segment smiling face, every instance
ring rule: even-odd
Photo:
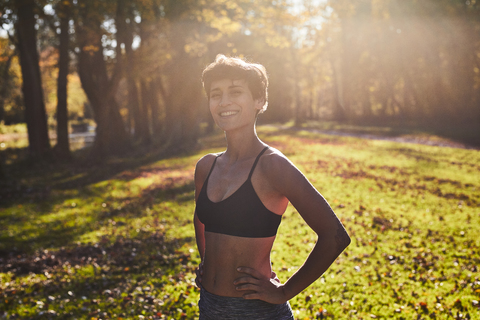
[[[209,105],[211,113],[216,123],[222,130],[227,131],[251,126],[253,129],[258,111],[262,109],[265,101],[258,99],[254,99],[246,81],[242,79],[235,80],[228,79],[213,81],[210,88],[209,97]]]

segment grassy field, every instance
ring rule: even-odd
[[[196,162],[204,153],[222,151],[223,137],[219,135],[202,139],[200,148],[193,152],[174,157],[144,156],[113,160],[101,165],[52,165],[46,169],[34,168],[26,172],[18,170],[16,181],[5,182],[0,196],[0,317],[8,319],[74,319],[193,319],[198,316],[197,304],[199,293],[194,284],[194,270],[199,261],[195,245],[192,218],[194,207],[193,171]],[[290,302],[298,319],[480,319],[480,236],[480,151],[330,136],[264,127],[258,130],[262,139],[283,152],[301,169],[330,203],[352,237],[352,243],[320,279]],[[293,208],[289,207],[282,221],[272,254],[273,267],[283,282],[304,262],[316,238]]]

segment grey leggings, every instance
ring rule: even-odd
[[[199,305],[200,312],[200,316],[199,320],[241,320],[245,319],[252,320],[293,320],[294,318],[291,307],[288,302],[281,304],[273,304],[260,300],[248,300],[241,298],[219,296],[208,292],[201,286]]]

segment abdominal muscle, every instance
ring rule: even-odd
[[[240,266],[253,268],[259,272],[268,280],[271,275],[271,271],[270,254],[275,237],[261,238],[250,238],[233,236],[209,232],[205,232],[205,251],[203,268],[202,285],[206,291],[220,296],[235,297],[241,297],[249,291],[237,291],[233,283],[235,279],[247,275],[236,270]]]

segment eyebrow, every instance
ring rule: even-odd
[[[239,85],[232,85],[228,87],[228,89],[237,88],[243,88],[243,86]],[[212,89],[211,88],[210,92],[215,91],[221,91],[221,89],[217,87]]]

